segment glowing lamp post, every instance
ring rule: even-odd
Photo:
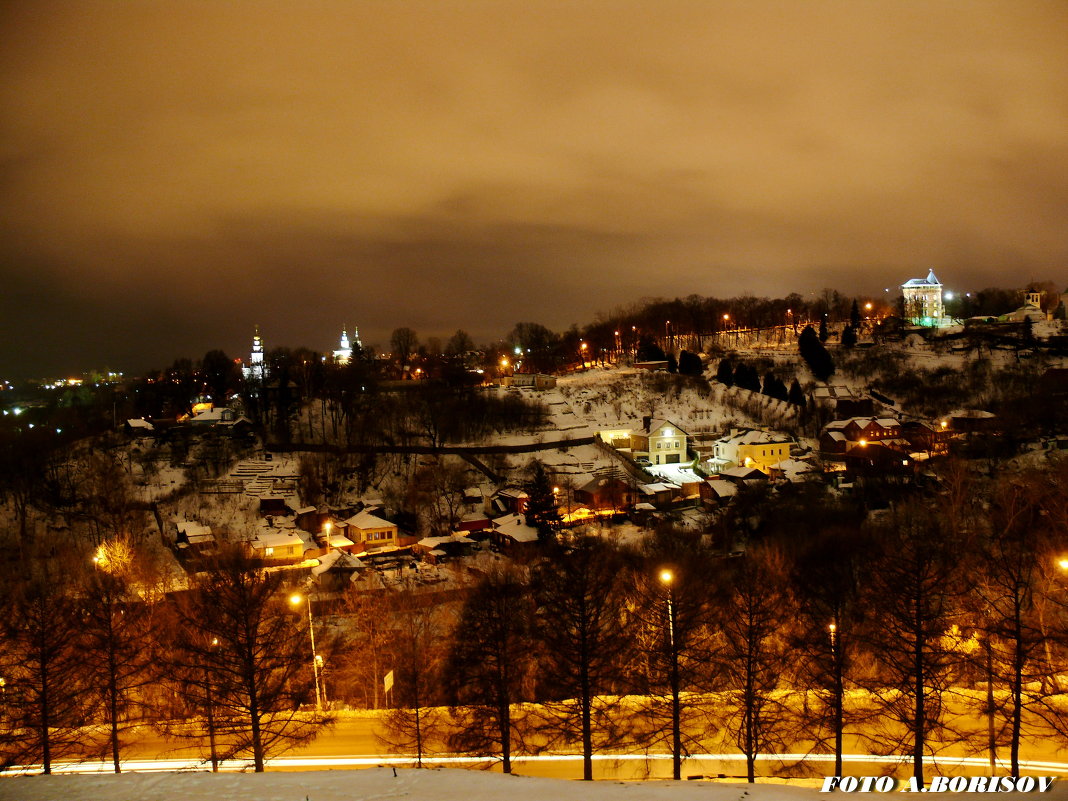
[[[681,749],[679,657],[676,639],[676,612],[674,598],[674,575],[671,569],[662,569],[659,574],[659,579],[666,589],[670,674],[669,678],[672,700],[672,779],[681,780]]]
[[[296,607],[306,601],[307,605],[309,632],[314,680],[316,703],[316,709],[321,711],[322,707],[322,697],[320,687],[320,667],[322,660],[316,653],[314,635],[314,628],[310,598],[306,599],[298,593],[294,593],[289,600],[290,604]]]
[[[838,636],[838,625],[833,620],[828,626],[834,683],[833,708],[835,727],[835,775],[841,775],[842,766],[844,717],[843,716],[843,667],[840,652]]]

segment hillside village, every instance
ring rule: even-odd
[[[1068,441],[1058,425],[1019,419],[1002,395],[1020,383],[1034,410],[1049,405],[1052,422],[1065,401],[1065,357],[1054,347],[1065,324],[1037,312],[1037,300],[1002,325],[1028,320],[1031,348],[991,340],[986,352],[969,341],[971,325],[916,326],[893,339],[879,337],[880,321],[865,323],[854,346],[843,345],[849,324],[831,325],[826,340],[839,369],[821,381],[800,360],[793,330],[739,329],[721,334],[702,354],[698,374],[668,373],[666,362],[622,353],[576,365],[559,375],[502,371],[471,391],[488,398],[518,400],[541,411],[534,426],[502,429],[485,436],[420,448],[421,438],[359,454],[330,443],[327,406],[308,403],[295,412],[292,440],[283,444],[256,432],[240,397],[225,407],[204,403],[179,427],[130,418],[111,451],[139,501],[152,507],[161,558],[177,582],[226,541],[243,542],[252,554],[325,600],[348,587],[371,590],[397,586],[445,587],[459,582],[487,556],[530,559],[546,536],[531,518],[532,465],[541,467],[549,482],[555,532],[595,531],[607,537],[636,540],[663,522],[717,534],[723,554],[743,552],[748,534],[744,526],[725,531],[715,521],[726,519],[738,494],[779,494],[792,486],[821,487],[828,497],[864,492],[875,499],[874,486],[937,484],[940,461],[965,458],[970,470],[989,472],[1055,458]],[[946,376],[969,376],[970,391],[946,391]],[[258,333],[246,377],[262,369],[262,346]],[[929,304],[918,310],[917,324],[943,312]],[[351,346],[345,333],[335,358],[350,359]],[[790,381],[804,389],[801,399],[786,396]],[[916,376],[917,387],[898,387],[902,376]]]

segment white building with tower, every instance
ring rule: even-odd
[[[904,316],[915,325],[934,327],[942,325],[944,314],[943,296],[942,292],[943,288],[932,268],[926,278],[914,278],[901,285],[901,289],[904,300]]]
[[[266,378],[266,366],[264,358],[264,351],[262,339],[257,325],[255,329],[251,351],[248,364],[242,367],[242,372],[246,381],[263,382]]]
[[[347,329],[343,328],[338,349],[333,351],[333,356],[336,363],[341,364],[347,364],[351,362],[353,350],[362,350],[362,344],[359,338],[358,332],[358,328],[354,326],[352,339],[350,339],[347,333]]]

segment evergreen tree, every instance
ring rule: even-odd
[[[648,336],[643,336],[638,346],[637,353],[637,361],[667,361],[667,354]]]
[[[806,404],[805,396],[796,377],[790,386],[787,400],[790,403],[803,408]]]
[[[1035,343],[1035,339],[1033,327],[1033,322],[1031,316],[1026,316],[1023,322],[1021,332],[1021,339],[1024,347],[1034,347]]]
[[[744,363],[740,363],[735,372],[735,384],[742,388],[757,392],[761,391],[760,379],[755,369],[749,365]]]
[[[698,355],[686,350],[682,350],[679,356],[678,363],[678,369],[681,374],[693,376],[700,376],[704,369],[702,361]]]
[[[557,499],[553,491],[551,479],[543,464],[535,459],[529,468],[531,477],[525,488],[529,496],[525,512],[526,524],[537,529],[539,538],[542,542],[553,539],[561,521],[557,506]]]
[[[827,313],[821,316],[818,339],[822,343],[826,342],[829,337],[829,334],[827,322]]]
[[[857,339],[856,326],[850,325],[843,330],[841,341],[842,347],[849,349],[855,347]]]
[[[766,395],[770,397],[775,397],[775,386],[776,378],[771,372],[765,373],[762,390],[762,394]]]
[[[850,313],[850,326],[855,329],[859,328],[861,319],[858,304],[856,298],[852,302]]]
[[[672,354],[667,354],[668,368],[668,372],[674,374],[678,372],[678,363],[675,356]]]
[[[720,360],[717,370],[716,380],[727,386],[732,386],[734,383],[734,368],[731,362],[727,357]]]
[[[834,373],[834,363],[819,337],[811,326],[806,326],[799,338],[798,342],[800,352],[813,374],[819,379],[825,381]]]

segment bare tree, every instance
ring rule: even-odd
[[[545,716],[540,728],[549,745],[580,743],[583,755],[583,780],[592,780],[593,751],[620,743],[624,739],[616,718],[618,703],[613,693],[620,691],[621,664],[630,640],[625,628],[624,605],[623,561],[615,545],[591,536],[579,534],[570,542],[553,549],[551,556],[535,568],[534,585],[538,603],[537,636],[540,651],[546,655],[546,663],[542,666],[540,698]]]
[[[83,733],[79,728],[90,710],[84,684],[83,658],[79,650],[82,633],[71,575],[72,563],[53,555],[40,552],[5,566],[0,581],[0,595],[6,612],[0,627],[3,633],[2,646],[5,712],[9,715],[10,728],[0,733],[0,764],[40,763],[45,774],[52,773],[53,761],[83,751]]]
[[[416,351],[419,343],[417,334],[413,329],[406,327],[401,327],[396,329],[392,332],[390,341],[392,354],[401,366],[405,365],[410,355]]]
[[[447,611],[433,603],[433,599],[422,597],[409,591],[401,594],[394,609],[390,653],[393,664],[392,672],[395,678],[390,708],[383,721],[384,729],[378,736],[381,741],[395,751],[415,753],[418,767],[422,767],[424,754],[441,748],[446,717],[442,711],[441,673],[445,657],[444,646],[451,629]]]
[[[177,605],[179,627],[174,656],[177,673],[188,678],[201,669],[211,673],[211,682],[185,681],[184,691],[201,695],[211,688],[215,731],[233,755],[250,754],[256,772],[263,771],[266,757],[312,740],[332,719],[317,712],[298,711],[300,701],[306,697],[307,686],[300,679],[309,661],[308,631],[290,608],[282,590],[282,574],[266,572],[239,549],[224,549],[206,573],[196,576],[191,590]],[[197,697],[192,700],[201,708],[208,708],[207,698]]]
[[[514,705],[523,700],[531,684],[534,665],[530,633],[533,610],[526,572],[509,562],[496,562],[486,573],[465,602],[454,637],[447,673],[447,682],[453,703],[451,712],[457,727],[449,742],[453,748],[468,753],[500,755],[503,773],[511,773],[511,753],[523,738],[523,719],[514,712]]]
[[[845,725],[847,720],[857,718],[859,711],[846,709],[846,691],[853,672],[858,649],[858,630],[861,623],[860,590],[865,581],[868,547],[864,534],[848,528],[828,528],[806,543],[794,561],[791,582],[795,590],[799,617],[791,640],[797,656],[793,672],[798,689],[806,693],[799,721],[805,734],[812,739],[815,753],[831,751],[835,754],[835,775],[842,775]]]
[[[127,573],[127,566],[115,556],[116,548],[102,548],[96,557],[97,565],[87,576],[82,589],[83,629],[85,662],[83,673],[101,716],[108,728],[107,748],[110,752],[115,773],[121,772],[122,734],[143,721],[145,711],[143,690],[157,678],[151,605],[137,595]]]
[[[780,692],[787,666],[787,622],[791,619],[790,598],[785,580],[786,570],[785,562],[780,552],[765,547],[751,548],[744,557],[733,561],[724,577],[727,593],[719,609],[718,625],[721,641],[719,652],[722,674],[723,695],[727,707],[724,725],[728,735],[746,758],[747,781],[755,782],[755,765],[758,754],[780,751],[790,738],[789,711]]]
[[[962,596],[960,562],[961,544],[945,527],[937,510],[918,504],[898,507],[888,525],[878,533],[879,554],[873,565],[865,597],[871,623],[864,638],[880,669],[872,684],[872,697],[884,725],[872,730],[870,740],[880,753],[893,753],[906,748],[913,761],[914,777],[921,787],[924,781],[924,758],[956,735],[947,723],[946,700],[962,662],[962,655],[950,633],[959,620]]]
[[[707,695],[712,679],[711,592],[708,578],[714,572],[712,553],[698,533],[662,526],[644,543],[634,573],[633,592],[630,604],[640,669],[634,676],[646,725],[638,737],[646,748],[668,747],[672,755],[672,777],[680,780],[682,761],[695,748],[699,748],[703,737],[709,730]]]

